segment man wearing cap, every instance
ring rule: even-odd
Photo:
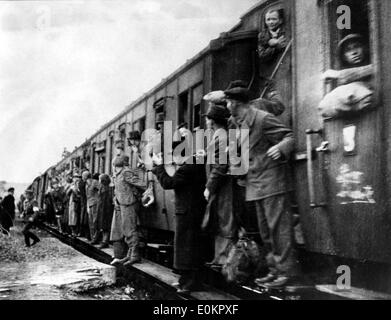
[[[15,202],[14,193],[15,189],[14,188],[10,188],[9,187],[7,196],[5,196],[1,203],[3,210],[3,214],[4,218],[3,226],[8,232],[11,226],[13,226],[13,222],[15,218]]]
[[[294,148],[293,132],[286,127],[273,115],[264,111],[257,109],[250,105],[250,98],[249,91],[241,86],[237,87],[234,82],[225,92],[228,109],[230,110],[235,123],[239,129],[248,129],[246,136],[242,137],[242,141],[248,140],[249,150],[242,149],[242,159],[249,159],[247,174],[244,178],[245,186],[245,200],[255,206],[260,234],[267,251],[269,252],[268,259],[270,266],[270,272],[266,277],[255,280],[259,284],[264,284],[270,287],[280,287],[286,285],[297,273],[297,263],[293,240],[293,227],[288,194],[290,190],[287,184],[287,163]]]
[[[374,93],[372,80],[375,72],[373,65],[370,64],[367,45],[365,45],[363,37],[359,34],[350,34],[340,41],[338,45],[338,55],[340,62],[341,70],[328,70],[322,75],[323,81],[336,81],[338,87],[333,90],[326,95],[321,102],[318,107],[323,117],[328,118],[332,118],[349,113],[360,111],[370,108],[373,104],[373,93]]]
[[[115,242],[120,243],[124,240],[128,247],[128,251],[126,257],[124,258],[115,253],[115,258],[111,264],[122,263],[125,265],[130,265],[141,261],[139,250],[139,237],[137,229],[137,216],[140,194],[138,188],[144,187],[137,174],[130,169],[129,168],[129,157],[123,155],[121,156],[116,156],[113,162],[114,168],[114,177],[113,175],[115,189],[114,194],[115,210],[112,223],[110,240]]]
[[[41,240],[34,234],[29,230],[34,227],[39,211],[38,202],[34,198],[34,191],[30,189],[25,191],[26,199],[23,204],[23,208],[22,217],[26,223],[22,231],[25,241],[26,247],[30,247],[33,246]],[[30,239],[34,242],[31,244]]]
[[[205,165],[197,164],[194,158],[190,159],[192,155],[177,154],[176,147],[183,151],[181,144],[187,140],[174,142],[172,148],[174,152],[173,159],[178,166],[178,168],[173,176],[168,175],[166,171],[162,156],[154,154],[152,159],[156,167],[152,170],[164,190],[175,190],[175,219],[174,258],[174,269],[181,275],[178,284],[178,292],[185,293],[195,289],[198,282],[198,272],[201,264],[202,244],[200,234],[200,228],[205,207],[205,200],[203,196],[203,191],[205,187]],[[193,160],[190,164],[188,160]]]
[[[206,171],[207,181],[204,193],[205,198],[208,202],[205,214],[204,222],[208,221],[214,228],[213,232],[215,235],[214,260],[209,264],[219,266],[224,265],[228,256],[228,252],[230,247],[237,238],[237,222],[235,218],[233,187],[233,178],[228,173],[229,166],[228,159],[228,136],[227,127],[230,114],[224,103],[220,104],[211,103],[208,112],[205,114],[207,127],[213,130],[213,137],[207,147],[207,160]],[[208,226],[203,225],[204,229]]]
[[[365,44],[363,37],[359,34],[350,34],[341,40],[338,45],[338,55],[342,70],[327,70],[323,75],[324,80],[338,80],[338,85],[342,85],[357,81],[361,81],[369,78],[374,75],[373,65],[370,64],[370,58],[368,52],[368,45]]]

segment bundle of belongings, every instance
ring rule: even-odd
[[[362,111],[371,107],[373,103],[373,91],[368,88],[365,83],[361,82],[354,82],[349,84],[338,87],[325,96],[319,105],[319,110],[323,118],[335,118],[346,115],[347,113],[358,112]]]
[[[249,282],[255,278],[266,265],[266,261],[262,255],[259,248],[258,244],[254,241],[245,237],[241,237],[235,245],[233,245],[229,252],[227,260],[222,269],[222,273],[225,278],[228,282],[240,284],[245,284]]]

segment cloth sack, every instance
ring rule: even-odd
[[[232,282],[240,284],[244,284],[256,276],[261,266],[263,260],[261,256],[258,244],[254,241],[247,238],[240,238],[236,244],[232,246],[229,252],[227,260],[225,264],[222,269],[222,273],[225,278],[228,282]]]
[[[373,91],[366,86],[364,82],[354,82],[349,84],[338,87],[326,95],[320,103],[318,108],[322,117],[327,118],[336,118],[351,113],[362,111],[371,107],[373,103]]]

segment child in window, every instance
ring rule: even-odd
[[[369,108],[373,102],[373,92],[371,82],[372,75],[374,74],[373,65],[369,64],[368,53],[362,36],[358,34],[351,34],[344,38],[338,45],[338,52],[341,65],[341,70],[328,70],[322,75],[324,81],[337,81],[338,87],[324,97],[319,107],[323,117],[328,118],[333,118],[348,112],[348,113],[360,111]]]
[[[258,52],[261,63],[268,62],[272,60],[280,53],[284,51],[287,45],[287,41],[285,36],[285,32],[283,24],[283,17],[282,10],[273,9],[268,11],[265,16],[265,29],[258,36]]]

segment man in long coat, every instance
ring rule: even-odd
[[[280,287],[285,285],[298,273],[296,255],[293,242],[293,227],[288,194],[290,190],[287,181],[287,163],[294,148],[293,132],[283,125],[276,117],[271,114],[253,107],[249,103],[249,93],[247,89],[240,87],[233,87],[225,91],[228,107],[239,129],[247,129],[247,134],[240,140],[248,141],[249,149],[242,148],[242,159],[249,159],[247,174],[244,179],[246,190],[246,201],[255,204],[260,235],[269,254],[270,272],[266,277],[255,280],[259,284],[266,284],[270,287]]]
[[[15,202],[14,193],[15,189],[13,188],[9,188],[8,191],[8,195],[4,197],[4,198],[1,202],[2,208],[3,214],[2,212],[3,218],[3,226],[8,232],[13,225],[13,222],[15,218]]]
[[[229,250],[237,238],[238,234],[238,228],[235,210],[234,197],[234,178],[228,174],[229,165],[228,152],[228,142],[227,121],[230,116],[228,109],[223,105],[211,104],[206,116],[207,127],[212,129],[214,133],[211,141],[207,147],[207,161],[206,170],[207,180],[204,195],[208,203],[206,210],[205,217],[209,217],[209,224],[215,237],[214,248],[214,258],[210,265],[224,265],[228,256]]]
[[[99,237],[98,216],[98,212],[99,190],[99,174],[97,173],[91,177],[91,174],[88,178],[86,182],[86,191],[87,207],[89,226],[91,240],[91,244],[94,245],[99,243]]]
[[[203,191],[205,187],[205,165],[195,164],[195,159],[193,159],[193,164],[179,164],[174,155],[174,161],[180,166],[172,178],[167,173],[161,156],[154,155],[153,160],[156,166],[153,171],[162,187],[166,190],[175,190],[175,214],[176,222],[174,244],[174,267],[181,275],[179,282],[178,292],[187,292],[193,289],[197,282],[197,272],[201,263],[202,243],[200,235],[200,228],[205,208],[205,200],[203,196]],[[178,145],[175,142],[173,150]]]
[[[122,263],[125,265],[130,265],[138,262],[141,260],[139,250],[139,237],[137,227],[137,216],[140,204],[141,192],[139,189],[146,189],[146,186],[143,181],[140,181],[139,175],[133,171],[128,167],[129,163],[129,157],[122,155],[115,157],[113,162],[114,168],[114,183],[115,207],[111,230],[110,240],[116,242],[122,242],[123,238],[128,246],[128,252],[125,258],[116,257],[111,264]]]

